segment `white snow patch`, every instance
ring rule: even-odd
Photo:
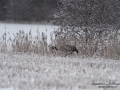
[[[7,88],[0,88],[0,90],[15,90],[11,87]]]
[[[6,54],[0,53],[0,85],[0,90],[13,90],[13,89],[16,90],[119,90],[120,86],[120,75],[119,73],[120,69],[120,65],[119,60],[114,60],[95,58],[83,58],[79,57],[79,56],[75,58],[73,57],[60,57],[46,56],[22,54]],[[110,85],[111,87],[104,89],[106,88],[99,88],[100,85],[101,87],[103,83],[108,84],[110,83],[108,82],[114,82],[118,84],[119,85]],[[98,84],[100,83],[102,83],[99,85],[93,85],[93,82]],[[11,85],[13,88],[1,88],[2,87],[10,87]],[[116,86],[117,87],[112,87],[112,86]],[[107,86],[108,85],[103,85],[105,86]]]
[[[4,35],[3,34],[6,30],[7,35],[9,32],[9,37],[6,38],[12,37],[11,38],[15,37],[13,36],[13,32],[15,35],[18,31],[19,33],[19,30],[23,30],[25,33],[29,33],[30,29],[32,32],[32,36],[34,37],[38,34],[35,32],[39,31],[40,33],[44,32],[47,36],[48,40],[47,39],[48,44],[50,40],[50,35],[54,30],[58,28],[59,27],[51,25],[39,24],[24,24],[10,23],[0,23],[0,35]]]

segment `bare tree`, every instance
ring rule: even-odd
[[[93,42],[96,44],[102,40],[104,40],[108,39],[110,33],[116,32],[116,30],[118,31],[120,27],[119,23],[120,17],[120,1],[118,0],[60,0],[62,1],[58,8],[57,9],[54,16],[55,18],[55,24],[61,27],[59,29],[55,31],[56,37],[56,39],[60,39],[61,38],[64,44],[64,39],[66,42],[66,38],[68,40],[73,40],[73,42],[75,37],[77,41],[82,41],[86,45],[85,48],[86,50],[88,45],[91,45],[92,41]],[[115,28],[117,29],[114,29]]]

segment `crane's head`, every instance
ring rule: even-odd
[[[55,47],[57,46],[53,46],[50,48],[57,50],[59,50]]]

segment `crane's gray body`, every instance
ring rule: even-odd
[[[65,53],[65,56],[69,55],[67,54],[72,54],[74,51],[78,53],[78,51],[76,47],[71,45],[61,45],[58,50],[55,46],[52,46],[52,49],[55,49]]]

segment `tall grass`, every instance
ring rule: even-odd
[[[0,38],[0,52],[2,52],[4,53],[9,51],[13,53],[26,53],[30,54],[35,53],[33,54],[50,55],[55,55],[56,53],[56,51],[52,50],[51,47],[52,45],[56,45],[58,47],[61,45],[59,44],[63,44],[62,40],[55,37],[55,40],[53,37],[53,33],[51,33],[50,38],[50,42],[52,42],[48,44],[47,41],[48,38],[46,34],[42,32],[41,34],[39,31],[36,31],[36,35],[34,38],[30,29],[29,33],[25,33],[24,30],[18,30],[20,31],[14,34],[13,33],[13,38],[12,40],[8,32],[4,32],[4,33]],[[79,56],[91,57],[94,56],[108,58],[116,59],[120,59],[120,44],[119,37],[116,37],[116,36],[106,41],[101,39],[102,40],[98,40],[97,43],[92,42],[92,40],[89,40],[88,44],[87,44],[83,41],[80,39],[79,41],[73,38],[75,40],[70,40],[70,39],[65,42],[67,44],[75,45],[78,48],[79,52]],[[6,38],[9,37],[8,39]],[[47,33],[47,30],[46,31]]]
[[[1,34],[2,37],[0,37],[0,52],[7,52],[9,51],[15,53],[29,53],[29,54],[31,53],[44,55],[49,54],[49,50],[50,51],[48,46],[49,46],[47,42],[47,38],[46,34],[42,32],[41,34],[40,31],[36,31],[36,35],[34,38],[30,29],[29,33],[25,33],[24,30],[18,30],[20,31],[14,34],[13,35],[13,39],[10,38],[12,37],[9,37],[9,34],[5,32],[2,36]],[[53,39],[52,36],[53,37],[51,34],[51,40]],[[8,36],[9,38],[7,39]],[[46,31],[47,33],[47,30]]]

